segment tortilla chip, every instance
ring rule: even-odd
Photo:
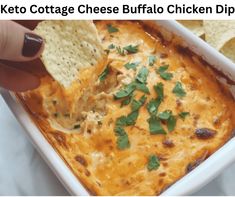
[[[225,43],[221,49],[220,48],[220,52],[224,54],[225,56],[229,58],[234,62],[235,62],[235,36],[234,38],[230,40],[226,43]]]
[[[205,40],[212,46],[218,50],[219,50],[230,40],[235,37],[235,21],[231,20],[206,20],[204,21],[203,21],[205,32]]]
[[[45,40],[45,47],[42,56],[42,60],[47,70],[55,80],[59,82],[63,87],[67,88],[71,86],[74,82],[80,82],[79,76],[79,72],[85,69],[96,66],[98,64],[102,61],[105,55],[97,30],[93,22],[88,20],[76,21],[75,20],[63,21],[62,20],[58,21],[53,20],[51,21],[44,21],[39,23],[35,30],[35,32],[42,36]]]
[[[211,20],[209,21],[207,20],[203,22],[205,30],[205,40],[211,45],[222,53],[233,61],[235,62],[235,21],[233,20]]]
[[[204,35],[203,21],[201,20],[177,20],[177,21],[190,30],[196,35],[200,37]]]

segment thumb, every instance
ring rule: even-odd
[[[30,30],[12,21],[8,21],[0,20],[0,59],[15,61],[28,61],[37,58],[41,53],[43,49],[43,39],[39,36],[34,33]]]

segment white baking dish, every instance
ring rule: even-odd
[[[56,152],[43,136],[40,131],[31,120],[27,113],[18,101],[14,94],[6,90],[0,89],[1,94],[16,117],[25,129],[25,131],[38,151],[51,168],[56,175],[69,192],[73,195],[90,195],[73,174]],[[207,159],[198,167],[178,181],[165,191],[162,195],[188,195],[197,190],[211,180],[235,160],[235,138],[231,138],[226,144]],[[183,38],[185,42],[184,44],[190,48],[194,52],[205,59],[207,62],[223,72],[231,79],[235,80],[235,65],[228,59],[207,44],[202,39],[198,38],[185,28],[174,21],[165,21],[156,21],[156,23],[171,34],[175,34]],[[235,89],[235,86],[230,88]]]

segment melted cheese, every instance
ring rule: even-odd
[[[154,195],[158,194],[186,174],[188,169],[206,158],[219,148],[230,138],[232,131],[235,127],[235,118],[233,114],[235,107],[234,100],[226,88],[219,84],[215,78],[215,74],[210,68],[199,61],[194,61],[195,57],[185,54],[179,53],[176,49],[174,42],[163,43],[160,37],[154,37],[145,31],[142,25],[137,22],[119,21],[100,21],[96,24],[105,49],[111,44],[123,47],[129,45],[139,45],[138,53],[120,56],[115,49],[111,50],[108,56],[108,60],[111,70],[104,82],[97,82],[94,87],[89,87],[81,98],[76,101],[76,87],[73,94],[64,96],[64,91],[49,76],[43,77],[41,85],[38,89],[26,93],[19,96],[31,114],[34,121],[41,130],[45,137],[52,145],[78,178],[92,194],[103,195]],[[183,120],[178,118],[174,131],[165,135],[150,135],[148,122],[149,114],[145,106],[141,107],[136,125],[124,128],[128,134],[131,146],[124,150],[119,150],[116,146],[116,137],[113,131],[116,119],[122,115],[126,115],[131,111],[130,106],[120,107],[120,101],[113,100],[113,94],[124,85],[132,81],[141,66],[137,66],[137,71],[126,69],[123,65],[128,62],[136,62],[139,61],[149,69],[150,73],[148,77],[147,84],[150,90],[150,95],[147,95],[147,101],[157,96],[152,86],[161,81],[164,85],[164,100],[160,106],[158,111],[171,110],[175,114],[184,111],[190,112],[190,116]],[[206,140],[198,139],[194,134],[196,128],[208,128],[216,130],[216,135],[212,138]],[[163,64],[169,64],[169,72],[174,73],[171,81],[164,81],[154,70]],[[156,170],[148,171],[147,166],[148,156],[155,153],[160,159],[160,167]],[[182,83],[187,94],[184,98],[179,99],[171,92],[178,80]],[[157,55],[157,61],[153,67],[148,66],[148,55]],[[107,32],[106,25],[111,23],[120,30],[111,34]],[[144,94],[136,90],[135,97],[139,98]],[[49,123],[54,121],[60,126],[55,127]],[[165,141],[171,142],[175,146],[167,146]],[[72,99],[72,107],[68,104],[67,99]],[[80,124],[80,128],[72,129],[75,124]],[[84,78],[89,79],[90,74],[86,74]]]

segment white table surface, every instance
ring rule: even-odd
[[[0,195],[69,195],[67,192],[52,172],[33,147],[24,134],[23,129],[17,121],[0,95]],[[193,195],[235,195],[235,164],[233,164],[219,176],[195,194]]]

